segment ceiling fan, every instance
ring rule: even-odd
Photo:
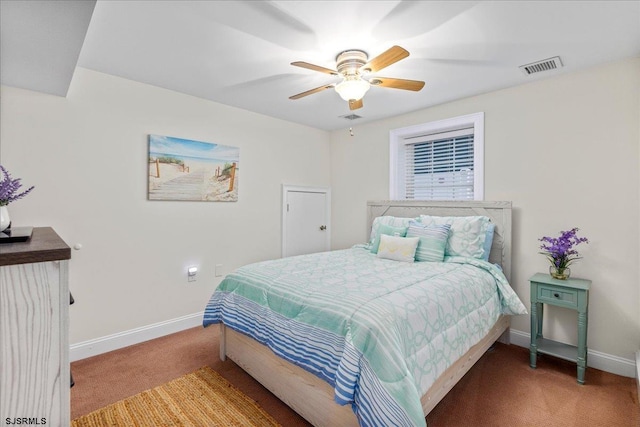
[[[342,81],[318,87],[289,97],[292,101],[333,87],[343,99],[348,102],[351,110],[362,108],[363,104],[362,98],[371,86],[377,86],[415,91],[421,90],[426,84],[422,81],[377,77],[365,78],[370,73],[374,73],[409,56],[409,52],[400,46],[394,46],[369,61],[367,53],[361,50],[353,49],[344,51],[337,55],[336,60],[337,71],[331,69],[301,61],[290,63],[292,65],[328,74],[342,77]]]

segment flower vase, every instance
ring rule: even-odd
[[[569,278],[570,277],[571,271],[569,267],[560,268],[555,266],[556,265],[551,265],[549,268],[549,272],[552,277],[559,280],[565,280]]]
[[[0,232],[3,232],[10,227],[11,223],[11,221],[9,215],[8,207],[6,206],[0,206]]]

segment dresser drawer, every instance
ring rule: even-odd
[[[554,286],[544,285],[538,285],[537,297],[539,302],[552,304],[573,308],[578,308],[578,294],[577,290]]]

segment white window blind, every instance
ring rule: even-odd
[[[390,130],[390,178],[389,185],[391,200],[413,199],[418,200],[484,200],[484,113],[480,112],[441,120]]]
[[[473,128],[468,128],[434,134],[409,138],[405,140],[405,173],[405,199],[434,200],[474,200],[474,139]]]

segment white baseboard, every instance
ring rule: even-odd
[[[637,373],[638,365],[637,361],[640,356],[636,356],[636,361],[633,360],[588,349],[587,365],[590,367],[618,375],[632,378],[637,377]],[[510,334],[512,344],[527,348],[530,348],[530,334],[522,331],[511,329]]]
[[[90,357],[135,344],[157,338],[191,328],[202,325],[203,315],[203,311],[173,319],[102,337],[70,345],[70,361],[72,362]]]

